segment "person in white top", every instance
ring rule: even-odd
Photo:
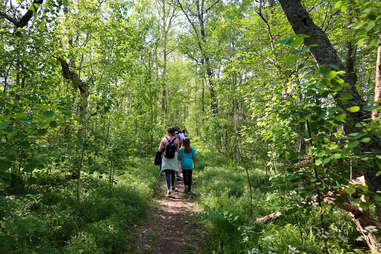
[[[179,170],[178,167],[178,160],[179,142],[176,137],[175,128],[171,127],[167,129],[167,134],[163,138],[160,143],[158,151],[163,153],[162,158],[161,171],[166,173],[165,174],[167,187],[167,191],[166,195],[169,196],[171,195],[171,188],[173,192],[175,189],[175,172]]]

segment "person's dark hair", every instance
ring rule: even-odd
[[[183,142],[184,150],[185,153],[190,153],[192,151],[191,147],[190,143],[191,145],[190,139],[188,138],[184,138]]]
[[[181,129],[177,126],[175,126],[173,127],[175,131],[179,131]]]
[[[173,127],[169,127],[167,130],[168,134],[172,135],[173,137],[175,134],[175,129]]]

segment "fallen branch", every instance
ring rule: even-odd
[[[363,237],[372,253],[381,254],[381,245],[378,241],[376,236],[368,229],[375,229],[377,228],[381,230],[381,224],[378,219],[370,214],[368,210],[365,210],[360,207],[349,202],[346,202],[338,204],[334,203],[335,198],[341,196],[345,192],[341,192],[336,194],[330,192],[322,198],[324,203],[336,206],[346,211],[349,216],[355,224],[358,231]],[[286,215],[289,208],[285,206],[283,214],[279,211],[277,211],[260,218],[256,218],[256,222],[264,223],[270,221],[275,221],[283,215]],[[364,177],[363,176],[355,179],[350,182],[352,186],[359,185],[366,185]],[[317,194],[311,197],[301,202],[301,203],[305,204],[317,201]],[[362,197],[361,199],[364,203],[365,199]],[[302,207],[298,204],[296,204],[297,207]]]

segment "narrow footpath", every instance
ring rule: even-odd
[[[194,213],[199,211],[199,209],[193,200],[195,196],[190,196],[184,193],[184,187],[182,181],[176,181],[176,185],[177,191],[173,192],[170,197],[165,197],[165,188],[164,181],[162,181],[161,192],[157,195],[158,199],[154,200],[146,223],[140,230],[138,252],[140,254],[146,253],[161,254],[197,254],[201,253],[201,243],[205,232],[200,224],[198,223]]]

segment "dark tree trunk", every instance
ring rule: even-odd
[[[81,199],[80,198],[81,173],[85,152],[85,147],[87,128],[87,122],[86,115],[88,106],[89,88],[88,84],[80,79],[79,75],[71,70],[70,71],[69,65],[65,59],[61,57],[58,57],[59,62],[61,63],[62,73],[64,78],[72,82],[74,88],[79,90],[81,98],[80,103],[80,119],[81,127],[78,133],[78,139],[80,152],[79,157],[79,162],[76,167],[76,171],[74,171],[72,176],[77,179],[77,200]]]
[[[331,65],[335,66],[340,70],[345,70],[344,66],[335,50],[324,31],[313,22],[308,13],[299,0],[279,0],[285,14],[295,33],[309,35],[304,41],[305,46],[317,45],[310,48],[312,54],[320,66],[325,66],[332,69]],[[334,97],[336,104],[345,110],[353,106],[360,106],[361,108],[358,112],[347,112],[347,120],[344,125],[344,129],[347,134],[361,131],[361,129],[355,127],[355,123],[361,122],[363,119],[371,117],[369,113],[363,109],[364,102],[355,87],[356,80],[352,73],[346,73],[341,77],[350,87],[345,87],[336,93]],[[374,194],[381,189],[381,176],[376,176],[380,169],[374,160],[364,167],[365,177],[370,191]],[[380,152],[381,148],[379,139],[374,135],[370,135],[372,140],[368,143],[361,143],[358,150],[359,153],[366,153],[375,154]],[[342,100],[341,97],[344,94],[350,94],[352,98],[348,100]],[[381,221],[381,206],[377,204],[377,213]]]
[[[25,188],[25,183],[24,183],[22,175],[19,173],[13,173],[15,172],[11,173],[11,183],[10,188],[12,192],[12,193],[17,194],[23,193]]]
[[[33,13],[37,12],[39,7],[43,2],[45,0],[34,0],[31,6],[29,7],[27,12],[18,20],[15,19],[7,15],[6,13],[0,12],[0,16],[4,17],[6,19],[10,22],[13,23],[16,28],[22,28],[28,25],[29,22],[33,16]]]

